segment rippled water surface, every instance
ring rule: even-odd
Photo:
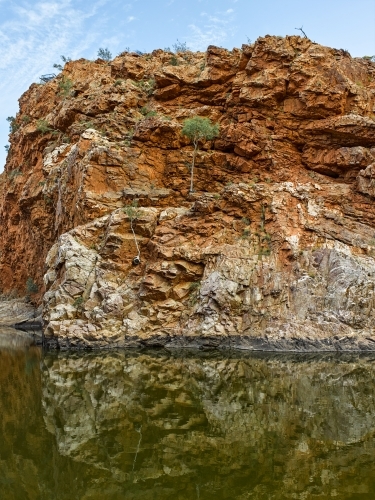
[[[35,346],[0,350],[0,499],[78,499],[82,500],[111,499],[174,499],[368,499],[375,499],[375,355],[265,355],[158,351],[75,353],[44,353]]]

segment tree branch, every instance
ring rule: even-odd
[[[294,28],[297,30],[301,31],[305,38],[308,38],[306,34],[303,29],[303,25],[301,28]]]

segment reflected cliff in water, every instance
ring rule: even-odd
[[[184,352],[168,353],[164,351],[44,354],[32,347],[24,352],[0,352],[1,374],[0,394],[1,412],[1,488],[9,499],[178,499],[319,499],[336,497],[340,499],[373,498],[375,491],[375,356],[254,355]]]

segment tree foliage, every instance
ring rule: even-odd
[[[199,142],[213,139],[219,135],[219,124],[213,124],[209,118],[196,116],[185,120],[183,125],[182,134],[189,138],[194,144]]]
[[[108,62],[112,59],[112,55],[108,48],[99,48],[97,56],[102,59]]]
[[[188,47],[186,42],[181,42],[177,39],[176,43],[172,45],[175,53],[184,53],[190,50],[190,48]],[[169,47],[168,48],[169,50]]]
[[[10,133],[14,133],[19,127],[17,123],[16,124],[16,119],[14,116],[10,116],[5,119],[8,121],[9,125],[9,131]]]
[[[71,61],[72,59],[63,55],[60,55],[61,59],[65,66],[66,63]],[[63,69],[63,65],[55,63],[56,64],[52,64],[54,65],[52,66],[60,71],[64,70]]]
[[[208,140],[212,140],[219,135],[219,125],[211,122],[210,118],[196,116],[185,120],[183,126],[181,133],[185,136],[193,143],[194,147],[193,157],[191,169],[191,173],[190,192],[193,192],[193,180],[195,161],[197,152],[199,148],[199,144]]]

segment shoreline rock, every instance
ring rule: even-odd
[[[0,221],[4,230],[0,236],[0,288],[5,292],[24,289],[27,281],[34,287],[36,300],[42,301],[46,345],[62,348],[78,348],[156,345],[237,346],[242,349],[309,350],[371,350],[375,340],[375,218],[373,183],[375,158],[375,63],[298,37],[265,37],[233,51],[211,46],[203,53],[187,53],[171,65],[169,53],[158,51],[142,56],[123,54],[109,63],[82,60],[66,63],[63,73],[44,85],[34,85],[20,98],[20,112],[16,117],[5,172],[0,177]],[[194,169],[195,193],[188,193],[193,147],[180,133],[185,119],[195,115],[208,117],[220,126],[220,137],[200,145]],[[61,77],[72,81],[71,94],[61,96]],[[137,217],[133,222],[128,211],[137,205]],[[140,248],[140,265],[133,264]]]

